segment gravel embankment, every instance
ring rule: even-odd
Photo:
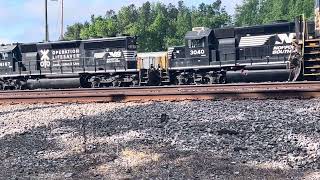
[[[320,98],[311,100],[278,100],[256,101],[212,101],[149,103],[142,103],[76,104],[32,105],[0,106],[0,179],[320,179]]]

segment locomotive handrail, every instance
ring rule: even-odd
[[[44,73],[48,72],[52,74],[55,70],[53,69],[59,69],[60,74],[64,74],[64,72],[70,72],[74,73],[76,68],[80,68],[85,72],[90,70],[90,68],[94,68],[94,72],[101,71],[100,67],[105,67],[102,69],[106,72],[108,63],[102,60],[107,60],[106,58],[102,59],[98,64],[99,58],[89,57],[81,57],[77,58],[73,58],[57,59],[53,59],[45,60],[50,62],[50,65],[43,67],[39,64],[43,61],[41,59],[37,59],[20,61],[17,62],[19,69],[17,73],[21,74],[22,76],[23,72],[27,72],[30,74],[34,74],[38,72],[40,76]],[[122,69],[127,70],[126,65],[127,64],[122,64],[118,66],[114,65],[113,66],[113,70]],[[77,66],[76,63],[80,63]],[[91,60],[93,64],[90,63]],[[58,64],[53,64],[54,62]],[[68,63],[69,64],[64,64],[64,63]],[[120,59],[124,59],[126,58],[122,58]]]

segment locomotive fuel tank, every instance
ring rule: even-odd
[[[281,82],[288,81],[288,77],[290,76],[290,71],[292,70],[286,69],[270,69],[266,70],[253,70],[233,71],[228,71],[226,75],[226,79],[227,83],[240,83],[259,82]]]
[[[77,88],[81,87],[81,82],[80,78],[54,78],[50,79],[36,79],[28,80],[27,83],[27,87],[30,89],[62,89],[73,88]]]

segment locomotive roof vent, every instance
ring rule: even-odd
[[[282,23],[286,23],[290,21],[280,19],[278,20],[276,20],[271,23],[273,24]]]
[[[119,33],[115,36],[118,37],[120,37],[131,36],[127,33]]]
[[[204,31],[211,30],[209,28],[205,27],[195,27],[191,29],[193,30],[191,31]]]
[[[196,27],[192,29],[192,31],[187,32],[185,36],[185,38],[186,40],[201,39],[205,37],[211,36],[210,35],[212,31],[210,28],[202,27]]]

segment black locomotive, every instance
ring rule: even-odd
[[[202,27],[194,29],[186,34],[184,46],[169,48],[168,52],[157,60],[144,59],[137,56],[137,38],[130,36],[85,40],[6,45],[0,46],[0,89],[29,89],[48,88],[109,87],[154,85],[152,86],[179,84],[177,85],[200,84],[210,84],[236,82],[279,81],[287,81],[291,70],[288,63],[288,58],[293,49],[292,42],[295,37],[295,23],[281,22],[268,25],[234,28],[211,29]]]
[[[287,81],[291,70],[288,67],[288,59],[293,47],[292,42],[295,37],[295,23],[284,22],[282,23],[276,23],[268,25],[234,28],[211,29],[205,28],[194,28],[193,31],[187,33],[185,38],[187,46],[171,48],[172,56],[170,60],[170,72],[174,73],[179,84],[198,83],[204,83],[246,82],[269,81]]]
[[[136,37],[117,37],[113,38],[94,39],[81,41],[65,41],[42,43],[20,44],[1,46],[0,51],[0,89],[27,89],[50,88],[68,88],[85,87],[118,86],[122,83],[122,85],[137,85],[139,82],[136,58],[137,50],[137,46]]]

